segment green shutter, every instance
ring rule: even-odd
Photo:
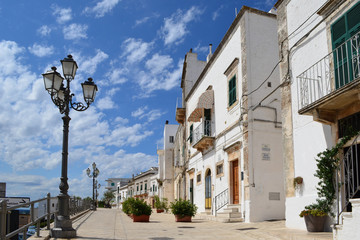
[[[229,108],[236,100],[236,76],[234,76],[229,82]]]
[[[189,133],[190,137],[189,135],[190,145],[193,141],[193,125],[190,125],[190,135]]]
[[[348,41],[350,38],[360,31],[360,2],[352,8],[348,11],[331,26],[332,44],[334,52],[333,52],[335,76],[335,85],[336,89],[341,87],[350,82],[355,78],[359,77],[359,70],[355,67],[350,65],[358,63],[352,61],[352,55],[358,50],[353,47],[360,43],[359,39],[355,39]]]
[[[348,11],[347,16],[347,26],[349,31],[350,31],[354,28],[358,28],[357,27],[360,23],[360,4],[355,5],[353,8]]]

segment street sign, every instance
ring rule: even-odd
[[[0,201],[4,200],[7,201],[7,207],[12,207],[16,205],[23,204],[21,203],[26,203],[30,202],[30,198],[28,197],[6,197],[4,198],[0,198]]]

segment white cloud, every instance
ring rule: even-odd
[[[145,58],[150,51],[154,43],[150,43],[144,42],[140,39],[128,38],[123,42],[122,47],[124,51],[122,57],[126,58],[128,63],[131,64],[137,62],[139,62]]]
[[[112,85],[125,83],[127,80],[127,78],[123,76],[126,72],[127,74],[127,69],[125,68],[114,68],[106,74],[106,76],[109,80],[109,83],[107,83]]]
[[[193,21],[204,12],[203,10],[198,7],[193,6],[186,12],[185,13],[181,10],[180,9],[175,12],[170,18],[165,18],[163,27],[161,29],[161,34],[164,41],[164,44],[167,45],[175,44],[177,45],[183,42],[184,40],[185,35],[188,34],[187,25],[188,24]]]
[[[114,121],[116,123],[124,125],[128,123],[130,121],[128,119],[120,117],[116,117]]]
[[[156,53],[156,54],[152,56],[152,58],[147,61],[145,65],[148,70],[153,74],[158,74],[162,72],[170,66],[172,65],[173,61],[173,59],[168,55],[160,55]]]
[[[106,109],[111,109],[115,108],[115,104],[111,98],[110,96],[106,96],[106,97],[99,99],[96,104],[98,108],[103,110]]]
[[[145,107],[141,107],[131,113],[131,116],[136,117],[140,119],[144,116],[143,115],[148,108],[147,106],[143,106]]]
[[[214,21],[219,17],[220,13],[220,12],[224,7],[222,4],[214,13],[213,11],[212,18],[213,22]]]
[[[50,35],[51,31],[51,28],[49,26],[45,25],[41,26],[37,31],[37,33],[41,35],[42,36],[46,36]]]
[[[57,17],[56,20],[58,23],[62,24],[67,22],[71,20],[72,18],[72,12],[71,8],[62,8],[55,4],[53,6],[52,4],[53,14],[53,15]]]
[[[33,54],[39,57],[49,56],[50,55],[54,53],[54,47],[52,46],[48,46],[42,45],[35,43],[34,42],[33,46],[27,48]]]
[[[143,17],[142,19],[139,19],[135,21],[135,27],[140,25],[144,24],[154,18],[156,18],[160,17],[160,14],[156,13],[155,13],[150,16]]]
[[[91,75],[95,73],[96,71],[97,65],[101,63],[108,58],[108,55],[102,51],[98,49],[96,51],[96,55],[87,59],[83,61],[82,62],[80,68],[87,73]]]
[[[84,38],[85,40],[87,38],[87,34],[86,32],[88,28],[88,26],[84,24],[74,24],[74,23],[67,26],[66,25],[63,29],[64,39],[69,40],[73,40],[80,39]]]
[[[141,107],[131,113],[131,116],[140,119],[147,118],[147,122],[150,122],[155,120],[159,118],[163,115],[166,114],[157,109],[156,109],[148,111],[148,106],[143,106],[145,107]]]
[[[177,86],[179,86],[179,81],[181,77],[182,71],[183,61],[181,60],[180,59],[176,67],[170,70],[170,68],[166,68],[160,73],[156,74],[152,74],[151,70],[150,72],[140,71],[137,76],[138,85],[144,90],[144,94],[143,97],[148,97],[148,95],[152,92],[156,90],[169,90]]]
[[[207,54],[209,53],[209,46],[200,46],[200,44],[199,44],[194,48],[194,52],[198,53]]]
[[[119,2],[119,0],[103,0],[99,2],[93,7],[86,7],[83,12],[87,14],[95,14],[96,19],[97,18],[104,17],[106,13],[110,12]]]

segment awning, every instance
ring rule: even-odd
[[[212,90],[206,90],[199,98],[198,102],[195,109],[193,110],[188,118],[188,121],[191,122],[199,122],[203,115],[203,109],[210,109],[213,107],[214,101],[214,91]]]

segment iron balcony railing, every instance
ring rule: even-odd
[[[192,146],[193,146],[197,143],[205,136],[210,137],[211,135],[211,121],[209,120],[205,120],[193,131],[192,136]]]
[[[216,195],[214,200],[215,204],[215,216],[217,215],[217,211],[224,207],[225,206],[229,203],[229,191],[230,190],[226,189],[220,193],[217,195]]]
[[[336,47],[333,51],[317,62],[297,77],[298,91],[298,104],[299,110],[311,104],[320,99],[360,77],[360,32],[358,32],[349,39],[340,45]]]
[[[340,222],[340,215],[345,211],[351,211],[350,199],[356,198],[360,198],[360,162],[359,164],[360,156],[360,144],[358,144],[358,140],[360,135],[357,135],[353,141],[351,147],[345,148],[346,152],[342,161],[337,169],[336,178],[337,205],[337,224],[341,223]],[[342,189],[338,188],[342,187]]]

